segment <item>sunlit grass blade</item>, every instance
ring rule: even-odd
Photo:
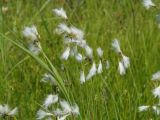
[[[8,71],[8,72],[4,79],[7,79],[10,74],[14,71],[14,69],[24,62],[28,59],[29,59],[29,56],[26,57],[21,60],[10,69],[12,70]]]

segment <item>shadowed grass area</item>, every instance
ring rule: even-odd
[[[160,69],[159,65],[160,63],[160,30],[156,22],[156,15],[159,11],[159,0],[154,0],[158,7],[147,10],[142,6],[142,1],[130,0],[65,0],[8,0],[8,2],[0,1],[0,6],[8,7],[7,12],[0,11],[0,92],[0,104],[8,103],[11,107],[18,106],[17,120],[34,120],[36,117],[36,113],[47,94],[54,93],[54,88],[47,84],[40,82],[43,74],[47,72],[47,68],[53,72],[52,67],[47,62],[43,55],[41,55],[34,60],[33,58],[28,56],[28,54],[11,42],[7,40],[15,41],[23,46],[27,46],[26,41],[22,34],[22,31],[25,26],[35,25],[37,28],[40,35],[40,40],[43,50],[58,72],[63,81],[60,83],[62,90],[66,89],[66,93],[70,97],[71,101],[75,101],[79,107],[81,115],[83,120],[144,120],[149,119],[158,120],[159,116],[150,111],[142,113],[138,113],[138,107],[143,104],[153,105],[158,100],[154,99],[151,91],[154,87],[154,84],[150,81],[152,73],[153,73]],[[63,41],[61,37],[57,36],[53,31],[61,21],[61,20],[53,15],[52,8],[62,7],[66,10],[68,17],[68,22],[85,31],[85,38],[96,55],[96,48],[101,47],[104,51],[104,57],[110,61],[110,70],[103,70],[103,73],[94,77],[89,81],[82,85],[79,83],[79,76],[82,65],[70,57],[68,61],[62,61],[60,57],[64,49]],[[118,38],[120,40],[121,48],[126,55],[130,57],[131,65],[125,76],[120,76],[118,72],[118,57],[111,47],[111,43],[114,38]],[[47,66],[38,64],[42,62],[36,62],[40,59],[45,61]],[[85,71],[86,75],[91,66],[89,63]],[[97,65],[99,61],[97,55],[94,58]],[[65,99],[65,95],[61,91],[60,96]],[[68,119],[80,119],[78,118],[70,118]],[[62,71],[62,63],[64,68]]]

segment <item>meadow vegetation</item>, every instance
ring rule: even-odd
[[[154,90],[159,84],[158,79],[160,79],[160,72],[156,72],[160,69],[160,18],[159,14],[160,10],[160,0],[155,0],[150,4],[149,8],[144,5],[143,1],[133,0],[2,0],[0,3],[1,12],[0,10],[0,105],[8,104],[14,111],[8,110],[10,115],[17,111],[13,119],[22,120],[33,120],[37,118],[37,111],[40,109],[44,110],[44,106],[46,107],[58,101],[59,102],[49,108],[52,110],[64,105],[67,100],[72,110],[66,115],[67,119],[76,120],[76,119],[85,120],[158,120],[160,113],[159,103],[160,95],[160,88]],[[75,44],[70,46],[63,41],[66,36],[70,39],[78,39],[82,36],[87,41],[82,45],[75,42],[78,47],[78,51],[82,56],[76,58],[71,56],[67,57],[63,54],[67,47],[74,48]],[[74,26],[82,31],[84,35],[74,36],[73,32],[69,32],[63,31],[63,34],[58,35],[56,29],[61,23],[65,23],[70,27]],[[24,34],[26,27],[30,28],[34,26],[38,33],[36,36],[37,38],[30,42]],[[102,70],[97,70],[92,69],[93,76],[86,78],[79,78],[84,73],[86,77],[93,65],[98,68],[100,61],[102,62]],[[67,18],[62,18],[54,13],[54,9],[63,8],[66,12]],[[36,41],[36,45],[41,49],[35,54],[28,45]],[[56,100],[49,103],[42,103],[46,97]],[[46,82],[46,77],[53,80],[51,84]],[[51,116],[54,119],[60,119],[59,117]],[[0,111],[6,106],[0,106]],[[37,51],[32,45],[32,50]],[[139,107],[146,104],[145,108]],[[2,119],[9,118],[2,116]],[[127,66],[124,65],[127,60]],[[58,95],[56,96],[47,96],[49,95]],[[120,50],[116,48],[120,46]],[[97,54],[97,48],[99,48],[98,52]],[[120,69],[120,62],[122,63]]]

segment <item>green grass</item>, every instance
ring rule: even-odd
[[[64,0],[13,0],[9,0],[9,3],[0,2],[0,6],[7,6],[9,9],[7,13],[0,12],[0,83],[0,104],[8,103],[12,107],[18,106],[19,110],[17,117],[18,120],[34,120],[36,116],[36,113],[43,101],[47,94],[54,93],[53,88],[49,85],[40,82],[42,75],[46,72],[46,68],[33,58],[28,56],[28,54],[8,40],[9,39],[22,44],[26,47],[26,42],[22,35],[22,31],[24,26],[35,24],[41,37],[40,41],[44,51],[62,78],[71,101],[75,101],[79,106],[81,115],[83,120],[144,120],[149,119],[158,120],[159,116],[150,111],[142,113],[138,113],[138,106],[145,104],[153,104],[159,100],[154,99],[151,91],[154,87],[154,85],[150,80],[152,74],[160,69],[160,29],[158,29],[155,16],[160,10],[153,8],[147,10],[143,7],[141,1],[133,0],[72,0],[69,2],[63,2]],[[79,82],[79,73],[81,69],[81,65],[79,64],[72,58],[67,61],[61,61],[60,56],[63,51],[63,40],[54,34],[53,31],[61,20],[56,17],[52,14],[52,8],[64,7],[69,18],[69,22],[85,31],[85,37],[90,46],[94,49],[94,53],[96,54],[96,48],[100,46],[104,51],[104,57],[110,61],[110,69],[105,71],[100,75],[98,75],[91,80],[82,85]],[[114,38],[120,39],[121,47],[123,52],[130,57],[131,65],[125,76],[120,76],[117,69],[118,63],[118,58],[114,51],[111,48],[111,43]],[[61,71],[61,64],[65,65],[65,70]],[[61,92],[60,96],[65,99],[65,95]],[[98,64],[98,58],[94,57],[97,64]],[[154,2],[158,5],[159,1],[155,0]],[[44,56],[40,56],[41,60]],[[91,67],[88,64],[88,69]]]

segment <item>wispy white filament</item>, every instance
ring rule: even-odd
[[[66,42],[64,43],[73,43],[82,48],[85,48],[87,45],[86,40],[82,39],[77,39],[73,38],[71,39],[65,40]]]
[[[99,47],[98,49],[97,47],[97,53],[100,58],[102,58],[103,54],[103,50]]]
[[[75,104],[71,105],[70,103],[65,100],[62,100],[58,101],[59,97],[58,99],[58,95],[54,95],[50,94],[51,95],[48,95],[44,102],[43,107],[44,105],[44,110],[40,109],[39,111],[38,109],[37,115],[37,119],[42,119],[46,118],[47,120],[51,120],[52,117],[56,117],[59,120],[63,120],[67,118],[67,116],[72,115],[77,116],[75,115],[79,115],[79,108],[77,104]],[[51,110],[52,107],[49,108],[49,106],[50,106],[55,103],[59,104],[58,107],[60,104],[60,108],[58,108]],[[1,105],[0,107],[1,109]]]
[[[76,39],[83,39],[84,34],[83,31],[73,26],[71,26],[70,29],[70,34],[74,34],[72,35],[75,36]]]
[[[80,74],[80,82],[82,85],[85,81],[85,76],[84,71],[81,71]]]
[[[39,111],[38,109],[37,115],[37,119],[40,120],[44,118],[49,116],[53,116],[54,115],[48,112],[44,112],[46,111],[40,109]]]
[[[70,54],[70,47],[67,47],[65,51],[63,53],[61,57],[61,59],[66,60],[67,60]]]
[[[155,6],[155,4],[151,1],[153,0],[143,0],[143,4],[144,6],[147,10],[151,7]]]
[[[64,23],[62,23],[58,25],[57,31],[59,31],[59,33],[65,33],[63,32],[67,33],[70,33],[70,28]]]
[[[125,68],[122,62],[119,62],[118,70],[119,70],[120,75],[124,75],[126,72]]]
[[[60,101],[60,104],[62,109],[66,114],[71,113],[72,110],[70,105],[67,101],[63,100],[64,101]]]
[[[115,51],[115,52],[119,54],[119,53],[123,53],[121,51],[120,45],[118,39],[114,39],[112,43],[112,46]]]
[[[66,120],[67,116],[69,116],[69,114],[59,117],[58,115],[57,120]]]
[[[44,102],[44,104],[43,104],[46,108],[57,102],[58,102],[58,95],[54,95],[50,94],[51,95],[48,95]]]
[[[69,26],[64,23],[60,23],[62,24],[59,24],[57,29],[54,31],[58,34],[66,33],[66,35],[72,37],[70,38],[77,40],[75,41],[79,41],[83,40],[84,35],[83,31],[73,26],[69,27],[67,27]],[[75,40],[71,41],[74,42],[74,41]]]
[[[124,66],[125,70],[126,69],[130,66],[130,62],[129,57],[126,56],[122,54],[122,62]]]
[[[66,11],[62,8],[56,8],[58,9],[53,9],[53,12],[58,16],[64,19],[68,19],[67,14],[66,16]]]
[[[0,105],[0,114],[1,116],[8,113],[10,110],[10,109],[7,104],[3,105]]]
[[[151,81],[152,80],[160,80],[160,71],[157,72],[152,75]]]
[[[103,72],[102,65],[102,63],[100,59],[97,71],[98,75],[99,74]]]
[[[17,107],[11,110],[7,104],[3,105],[0,105],[0,116],[6,115],[11,116],[15,116],[18,110]]]
[[[130,64],[130,62],[129,57],[126,56],[122,54],[122,59],[119,63],[118,69],[120,74],[120,75],[124,75],[125,74],[127,69],[129,68]]]
[[[95,62],[93,62],[92,66],[86,78],[86,80],[88,80],[93,77],[96,73],[96,71],[97,71]]]
[[[85,47],[85,53],[88,58],[92,59],[93,57],[93,52],[92,48],[87,45]]]
[[[83,58],[83,57],[79,52],[75,57],[78,62],[82,62]]]
[[[58,116],[62,116],[66,114],[66,112],[65,112],[59,108],[58,108],[52,112],[55,114],[53,115]],[[67,114],[68,114],[68,113],[67,112]]]
[[[146,105],[148,106],[139,106],[138,111],[139,109],[139,112],[147,111],[150,106]]]
[[[17,107],[15,108],[8,113],[9,116],[13,116],[17,114],[18,108]]]
[[[160,98],[160,86],[154,89],[153,90],[152,92],[154,96]]]
[[[37,40],[39,35],[35,26],[34,25],[30,27],[25,27],[22,33],[23,33],[23,36],[32,41]]]
[[[79,108],[77,104],[75,104],[71,106],[71,113],[74,115],[79,115],[80,113],[79,112]]]

